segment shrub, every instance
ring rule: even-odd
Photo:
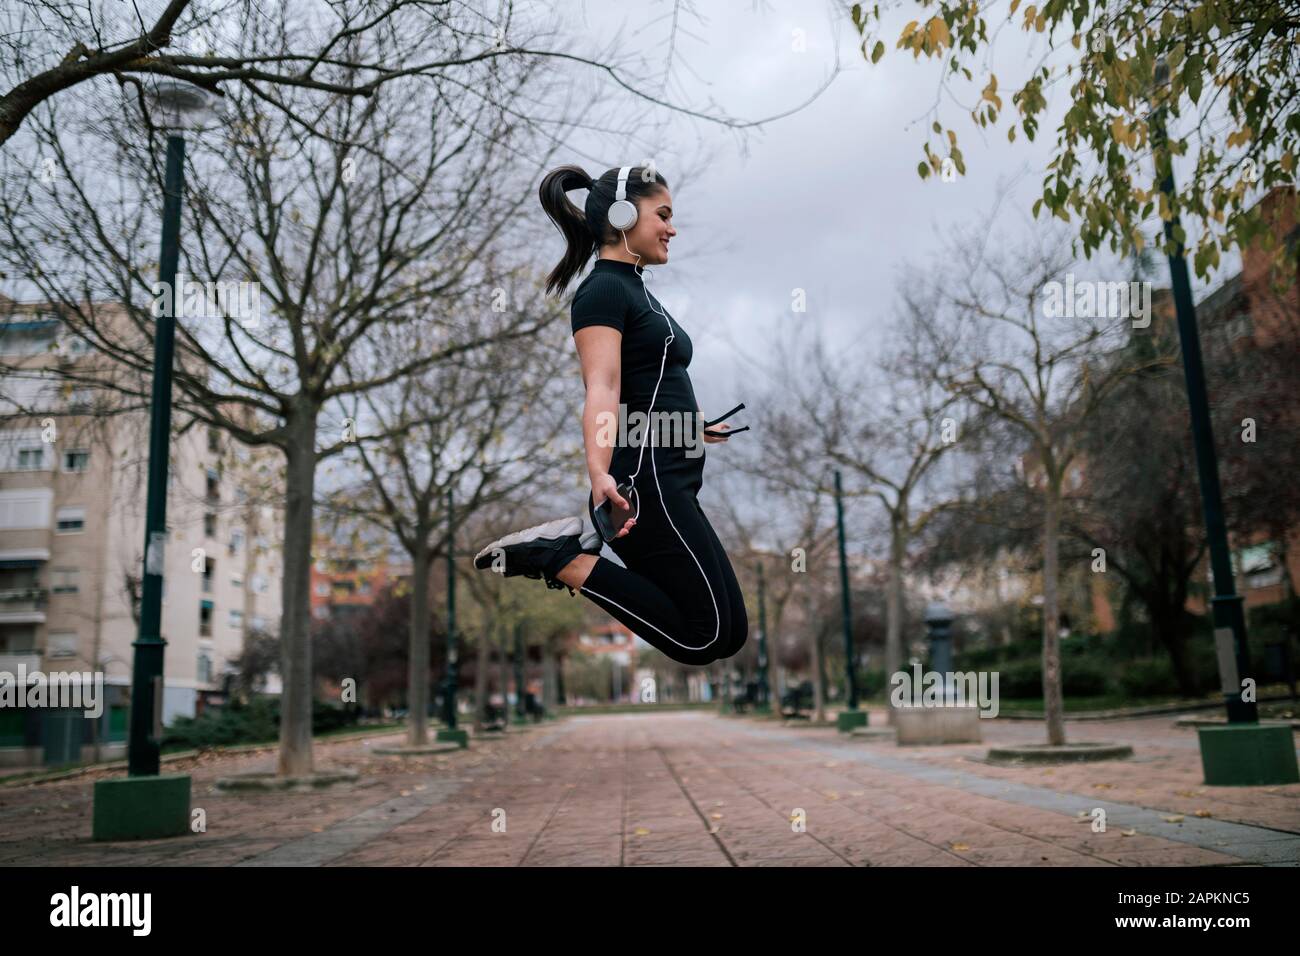
[[[1121,694],[1132,697],[1148,697],[1178,693],[1178,685],[1170,660],[1166,657],[1146,658],[1125,662],[1118,675],[1116,683]]]
[[[273,741],[278,737],[280,702],[279,697],[254,697],[249,703],[243,704],[236,700],[223,707],[207,710],[199,718],[177,717],[166,730],[162,745],[198,748]],[[357,708],[340,708],[314,699],[312,725],[313,733],[320,733],[355,724],[359,716]]]

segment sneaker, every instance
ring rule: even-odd
[[[477,569],[484,570],[491,568],[498,553],[504,557],[504,568],[500,573],[507,577],[521,575],[531,578],[545,578],[548,589],[568,588],[572,597],[575,590],[554,577],[574,557],[582,553],[599,554],[603,542],[588,516],[576,515],[547,522],[500,538],[485,547],[475,556],[474,565]]]

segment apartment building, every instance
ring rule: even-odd
[[[68,388],[54,366],[89,360],[89,350],[67,334],[57,312],[0,301],[0,672],[103,674],[103,714],[92,721],[79,709],[0,707],[0,767],[67,763],[124,756],[143,561],[149,425],[147,409],[103,415],[105,396]],[[215,430],[194,426],[174,436],[169,470],[162,617],[165,650],[163,722],[199,713],[206,703],[222,700],[225,679],[252,630],[279,631],[282,517],[273,495],[278,464],[271,450],[250,450]]]

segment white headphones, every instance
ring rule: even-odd
[[[637,206],[626,198],[626,185],[632,166],[625,166],[620,169],[616,190],[615,200],[608,209],[608,219],[612,227],[620,231],[630,229],[636,224],[638,217]]]

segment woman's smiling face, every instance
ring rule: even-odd
[[[641,255],[640,264],[665,264],[668,260],[668,245],[671,238],[678,233],[672,225],[672,199],[668,188],[662,188],[655,192],[637,201],[638,219],[632,230],[627,233],[628,245],[632,252]]]

